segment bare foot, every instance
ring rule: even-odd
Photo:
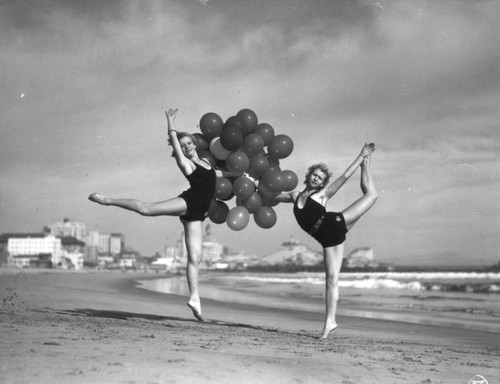
[[[194,317],[198,320],[203,322],[205,320],[204,319],[201,313],[201,306],[199,300],[197,302],[195,299],[191,299],[187,302],[187,306],[192,310]]]
[[[364,158],[371,156],[371,155],[375,150],[375,144],[373,143],[366,143],[363,147],[361,152],[360,155]]]
[[[88,198],[90,201],[95,202],[102,205],[108,205],[108,202],[109,196],[102,195],[98,193],[92,193]]]
[[[325,324],[322,336],[318,339],[323,340],[325,340],[331,332],[335,330],[337,328],[337,324],[335,323],[328,323],[330,324]]]

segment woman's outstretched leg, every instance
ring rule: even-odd
[[[115,206],[138,213],[144,216],[155,216],[166,215],[179,216],[185,213],[188,208],[184,199],[177,197],[164,201],[151,203],[147,203],[136,199],[130,199],[114,198],[96,193],[94,193],[89,196],[89,200],[105,206]]]
[[[190,297],[187,303],[188,307],[192,310],[194,317],[200,321],[204,321],[201,309],[201,303],[198,288],[198,276],[199,264],[202,252],[202,221],[196,221],[190,222],[186,221],[182,221],[185,229],[185,240],[187,249],[188,257],[186,272],[189,290],[190,292]]]
[[[344,245],[342,244],[324,249],[324,260],[326,276],[325,277],[325,289],[326,311],[325,321],[323,331],[320,340],[326,339],[331,332],[337,328],[336,317],[336,310],[339,297],[339,293],[338,282],[340,271],[342,264]]]
[[[361,189],[363,193],[363,196],[357,200],[342,212],[345,220],[348,231],[359,219],[363,215],[374,205],[378,197],[377,191],[375,187],[371,173],[370,164],[371,166],[371,156],[367,156],[361,164]]]

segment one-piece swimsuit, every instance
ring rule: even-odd
[[[322,246],[324,248],[335,246],[343,243],[346,238],[347,229],[343,214],[339,212],[327,212],[325,207],[315,200],[308,196],[306,200],[303,208],[299,208],[298,204],[299,195],[295,201],[293,211],[298,224],[306,232],[318,241]],[[321,225],[311,234],[311,232],[321,218],[322,218]]]
[[[202,221],[206,218],[208,210],[216,188],[216,175],[213,168],[208,169],[198,164],[195,164],[196,168],[192,173],[186,176],[190,184],[190,188],[178,195],[186,201],[187,209],[186,213],[179,217],[185,221]]]

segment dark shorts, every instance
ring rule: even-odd
[[[211,199],[207,201],[207,198],[202,198],[189,190],[184,192],[177,197],[183,198],[185,200],[187,207],[187,212],[179,218],[185,221],[204,221],[207,216],[207,212],[210,205]]]
[[[322,246],[324,248],[335,246],[341,244],[345,241],[346,237],[346,233],[348,232],[343,214],[339,212],[327,212],[325,219],[317,231],[313,236]]]

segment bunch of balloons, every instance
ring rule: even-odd
[[[273,208],[277,203],[272,201],[276,195],[284,191],[293,191],[299,182],[297,176],[293,171],[280,169],[280,160],[287,157],[292,153],[294,144],[289,136],[282,134],[276,135],[272,125],[265,123],[258,123],[257,115],[251,109],[242,109],[235,115],[230,117],[224,122],[220,116],[213,112],[206,113],[200,118],[200,132],[193,135],[199,156],[211,163],[213,167],[221,169],[225,176],[218,176],[216,182],[216,191],[207,215],[211,221],[217,224],[226,223],[233,230],[238,231],[244,229],[248,224],[252,213],[255,222],[258,226],[265,229],[273,227],[277,220],[276,214]],[[236,206],[230,209],[227,203],[235,197]]]

